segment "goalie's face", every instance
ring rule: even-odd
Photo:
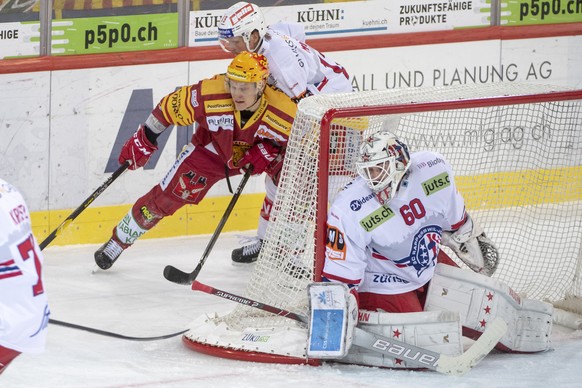
[[[407,148],[404,144],[397,140],[395,136],[389,132],[381,132],[368,137],[362,144],[358,160],[356,164],[358,173],[363,178],[374,193],[381,204],[387,204],[395,195],[399,185],[408,168],[409,156]]]
[[[390,166],[391,164],[389,160],[385,160],[385,161],[375,165],[365,166],[362,165],[362,174],[368,182],[371,188],[378,188],[382,186],[391,179]]]
[[[384,204],[390,201],[393,197],[393,189],[396,172],[394,167],[395,165],[393,158],[386,158],[380,162],[374,161],[366,163],[362,162],[358,162],[358,172],[366,181],[368,185],[376,195],[380,203]]]

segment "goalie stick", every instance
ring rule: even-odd
[[[244,176],[232,198],[219,223],[206,248],[201,259],[195,269],[190,273],[186,273],[171,265],[167,265],[164,269],[163,275],[168,280],[177,284],[190,285],[195,280],[202,268],[208,256],[219,236],[236,203],[242,192],[248,180],[252,173],[252,167],[245,172]]]
[[[64,229],[96,199],[100,195],[129,167],[130,162],[126,161],[100,186],[76,209],[54,230],[39,244],[40,249],[42,250],[54,240],[60,233]]]
[[[464,375],[484,358],[493,348],[505,333],[507,329],[506,323],[500,318],[495,319],[487,324],[487,328],[477,341],[466,351],[458,356],[449,356],[406,343],[392,338],[388,338],[356,327],[354,333],[353,344],[385,355],[389,357],[402,360],[416,367],[427,368],[444,374],[460,376]],[[308,325],[308,317],[246,298],[194,281],[192,285],[192,290],[200,291],[281,316],[298,321],[304,325]]]

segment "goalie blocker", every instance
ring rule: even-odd
[[[354,330],[358,320],[358,308],[356,299],[345,284],[337,283],[313,283],[308,285],[308,290],[311,316],[309,321],[308,346],[307,353],[311,358],[335,359],[345,357],[352,343]]]

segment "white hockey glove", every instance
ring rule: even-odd
[[[493,242],[487,238],[482,228],[467,214],[467,220],[457,231],[453,232],[443,231],[441,243],[451,248],[466,265],[475,272],[490,276],[496,271],[498,265],[499,257],[498,251]]]
[[[309,331],[307,351],[309,357],[314,358],[338,359],[346,356],[352,343],[355,328],[358,321],[358,308],[356,298],[350,291],[347,285],[342,283],[322,282],[308,285],[311,316],[309,322]]]

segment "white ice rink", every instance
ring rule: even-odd
[[[347,365],[327,364],[319,367],[261,364],[217,358],[194,352],[182,344],[180,336],[154,341],[133,341],[113,338],[50,324],[46,351],[39,355],[20,355],[0,378],[0,387],[81,387],[85,388],[108,387],[260,387],[295,388],[312,387],[357,388],[376,387],[395,388],[418,387],[428,388],[457,387],[477,388],[512,387],[582,387],[582,331],[571,331],[555,325],[553,337],[553,350],[541,354],[519,355],[493,352],[464,377],[450,377],[433,372],[399,371]],[[161,274],[165,265],[170,264],[190,273],[197,265],[210,236],[151,240],[141,240],[124,253],[111,270],[94,273],[93,253],[97,246],[48,247],[45,251],[45,282],[53,319],[134,337],[159,336],[187,329],[189,323],[204,312],[225,312],[235,307],[233,303],[216,297],[192,291],[187,287],[168,282]],[[253,268],[231,266],[230,251],[239,245],[235,234],[224,234],[219,239],[198,278],[201,282],[242,295],[245,283]]]

